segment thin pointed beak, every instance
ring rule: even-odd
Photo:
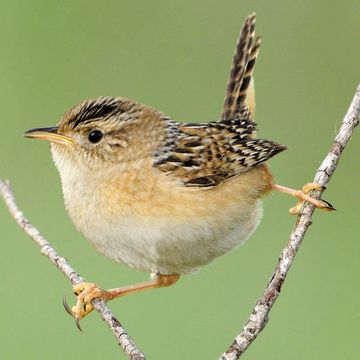
[[[41,140],[45,140],[56,143],[64,145],[74,144],[74,140],[64,135],[58,133],[58,127],[49,127],[47,128],[36,128],[28,130],[24,133],[24,137],[28,138],[32,138]]]

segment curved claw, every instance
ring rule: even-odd
[[[80,319],[76,318],[74,318],[75,320],[76,325],[79,331],[80,330],[82,333],[83,331],[80,325]]]
[[[66,297],[64,294],[63,301],[63,306],[66,312],[72,317],[74,317],[74,316],[69,306],[68,306]]]
[[[324,210],[329,211],[336,211],[336,207],[335,209],[332,204],[327,201],[323,199],[320,199],[321,201],[327,205],[327,206],[323,208]]]
[[[80,325],[80,319],[75,317],[72,311],[67,303],[66,296],[64,296],[63,299],[63,305],[65,310],[70,316],[74,318],[77,328],[81,331],[83,331]]]

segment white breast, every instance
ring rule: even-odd
[[[251,215],[235,219],[230,214],[229,221],[224,220],[221,228],[218,221],[214,222],[208,219],[195,218],[179,221],[169,218],[146,218],[128,214],[130,209],[126,209],[122,215],[110,218],[103,216],[101,208],[97,207],[97,214],[88,214],[85,203],[75,205],[74,208],[77,214],[73,214],[73,205],[67,205],[70,216],[77,227],[93,245],[98,251],[109,258],[145,272],[158,272],[162,274],[181,274],[195,271],[200,267],[210,262],[241,244],[248,239],[259,223],[262,213],[261,204],[259,200],[254,204]],[[80,210],[85,216],[77,216]]]
[[[77,228],[93,245],[99,252],[116,261],[145,272],[158,272],[162,274],[182,274],[192,272],[236,247],[248,239],[259,223],[262,214],[261,203],[253,189],[246,177],[236,185],[224,185],[223,189],[213,193],[207,193],[201,190],[185,192],[173,191],[171,187],[166,191],[157,189],[158,184],[147,175],[144,179],[133,181],[119,179],[118,186],[115,191],[100,179],[96,179],[94,174],[85,172],[73,166],[60,155],[53,151],[54,160],[60,172],[66,207],[73,222]],[[246,187],[245,197],[235,186]],[[172,215],[176,209],[176,217]],[[136,189],[133,184],[137,183]]]

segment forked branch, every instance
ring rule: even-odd
[[[257,300],[249,318],[241,332],[237,335],[227,351],[220,356],[219,360],[237,360],[243,354],[257,337],[267,324],[270,311],[279,295],[287,274],[291,266],[308,228],[311,224],[314,207],[313,205],[306,203],[303,207],[292,232],[290,235],[288,243],[283,250],[274,272],[270,280],[261,297]],[[355,127],[359,124],[360,104],[360,83],[355,94],[329,152],[318,169],[314,178],[314,182],[319,184],[325,189],[339,162],[341,155],[347,144],[352,134]],[[317,192],[316,197],[320,198],[322,192]]]

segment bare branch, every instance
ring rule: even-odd
[[[282,253],[273,275],[262,296],[258,299],[249,319],[242,330],[237,336],[226,352],[221,355],[220,360],[236,360],[243,354],[266,325],[270,311],[280,293],[283,284],[307,230],[311,223],[314,207],[310,204],[305,204],[292,232],[288,243]],[[69,264],[66,259],[58,255],[53,247],[27,219],[17,206],[9,183],[0,180],[0,194],[3,198],[12,216],[18,224],[33,240],[40,248],[42,253],[71,281],[72,285],[76,285],[84,281],[81,277]],[[315,174],[314,181],[325,188],[337,167],[340,157],[348,142],[354,129],[359,124],[360,102],[360,85],[359,85],[347,113],[344,118],[341,126],[329,152]],[[95,309],[110,328],[118,343],[122,348],[129,359],[134,360],[142,360],[146,357],[138,348],[123,327],[103,301],[96,299],[92,301]],[[318,199],[322,191],[315,194]]]
[[[8,209],[12,216],[18,224],[24,231],[40,248],[42,253],[71,281],[72,285],[76,285],[84,281],[84,280],[70,265],[65,258],[59,256],[52,246],[44,237],[29,221],[24,215],[17,205],[9,183],[0,180],[0,193],[4,200]],[[104,301],[95,298],[92,303],[95,309],[110,328],[118,343],[122,348],[129,359],[134,360],[144,360],[145,356],[135,344],[121,324],[110,310],[109,310]]]
[[[242,330],[237,336],[226,352],[220,356],[219,360],[236,360],[243,354],[264,328],[266,326],[271,309],[279,295],[287,274],[291,266],[308,228],[311,224],[314,210],[314,206],[310,204],[305,204],[302,209],[301,214],[298,218],[294,228],[290,235],[288,243],[283,250],[280,258],[273,274],[261,297],[258,299],[249,319]],[[316,173],[314,178],[314,182],[319,184],[325,189],[338,164],[340,157],[350,138],[355,127],[359,124],[360,104],[360,83],[355,94],[329,152],[323,161]],[[317,199],[321,195],[322,191],[316,194]]]

